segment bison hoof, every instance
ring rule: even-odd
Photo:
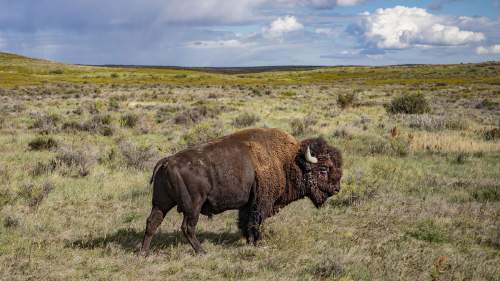
[[[138,252],[138,256],[140,257],[144,257],[144,258],[149,256],[149,251],[144,251],[142,250]]]
[[[195,249],[195,254],[198,255],[205,255],[207,252],[201,248],[200,248],[196,250]]]

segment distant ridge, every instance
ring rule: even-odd
[[[63,63],[56,61],[45,59],[28,57],[28,56],[12,53],[0,51],[0,64],[7,62],[11,63],[15,61],[19,62],[24,61],[28,61],[31,63],[36,63],[40,66],[49,64],[52,66],[58,65],[66,67],[77,66],[103,67],[106,68],[128,68],[151,69],[189,70],[220,74],[246,74],[268,72],[304,71],[308,71],[313,70],[329,68],[329,69],[336,68],[356,67],[369,68],[390,68],[394,67],[409,68],[424,66],[442,66],[465,65],[492,66],[500,64],[500,61],[487,61],[475,63],[438,64],[405,64],[383,65],[376,66],[364,65],[288,65],[266,66],[231,67],[190,67],[176,66],[154,65],[143,65],[99,64],[77,64]]]
[[[286,71],[302,71],[313,70],[333,66],[322,66],[306,65],[296,66],[292,65],[286,66],[262,66],[240,67],[192,67],[170,66],[146,65],[130,65],[108,64],[102,65],[86,65],[89,66],[105,67],[120,68],[141,68],[162,69],[185,70],[190,70],[208,72],[224,74],[234,74],[257,73],[263,72]]]

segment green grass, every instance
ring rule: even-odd
[[[36,85],[43,85],[47,83],[68,83],[109,85],[113,84],[128,85],[178,85],[201,86],[244,85],[248,86],[273,85],[330,85],[334,83],[360,84],[369,86],[386,85],[405,85],[410,86],[439,85],[436,87],[481,84],[500,85],[500,64],[495,63],[448,65],[420,65],[411,67],[405,66],[381,67],[326,67],[315,70],[305,71],[284,71],[233,75],[212,73],[192,70],[156,68],[123,68],[80,66],[66,65],[49,61],[32,59],[7,53],[0,53],[0,86],[9,88],[17,86]]]
[[[385,67],[336,67],[313,70],[238,74],[218,74],[191,70],[110,68],[65,65],[0,53],[0,280],[139,280],[494,280],[498,280],[500,257],[500,141],[494,137],[498,129],[498,109],[488,105],[500,103],[499,64],[434,65]],[[155,161],[194,143],[232,132],[247,126],[280,128],[303,138],[322,136],[343,152],[345,166],[340,193],[331,198],[322,209],[315,209],[307,198],[289,205],[265,223],[262,242],[258,247],[248,246],[237,231],[236,212],[231,211],[209,218],[201,217],[196,232],[208,254],[197,257],[180,232],[181,216],[174,209],[168,214],[152,244],[152,254],[147,258],[136,257],[151,204],[151,187],[147,184]],[[388,114],[384,107],[394,98],[408,93],[421,93],[429,103],[432,112],[422,115]],[[353,93],[357,96],[352,106],[342,106],[339,98]]]

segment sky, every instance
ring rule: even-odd
[[[500,0],[415,0],[411,1],[379,0],[10,0],[0,0],[0,51],[76,64],[124,64],[147,65],[203,66],[322,65],[380,65],[426,63],[463,63],[500,60]]]

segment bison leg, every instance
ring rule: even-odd
[[[252,210],[252,207],[246,206],[239,210],[238,226],[240,230],[246,239],[248,244],[256,245],[257,241],[261,239],[260,229],[260,225],[262,222],[262,217],[256,210]]]
[[[247,241],[248,243],[249,241],[249,231],[248,227],[249,217],[249,208],[250,207],[246,206],[239,209],[238,218],[238,227],[243,235]]]
[[[259,240],[261,240],[260,226],[262,222],[262,217],[260,213],[255,211],[250,211],[249,215],[248,224],[248,237],[247,242],[251,244],[256,245]]]
[[[199,215],[199,211],[192,214],[184,213],[183,221],[182,224],[181,228],[184,235],[187,239],[197,254],[204,254],[205,252],[202,248],[200,243],[196,237],[195,233],[196,225],[198,221]]]
[[[248,244],[256,245],[257,241],[261,239],[260,229],[260,225],[262,222],[262,217],[259,210],[256,198],[256,187],[255,183],[252,187],[252,191],[249,200],[247,204],[239,210],[238,226],[242,233],[245,237]]]
[[[151,241],[153,236],[156,232],[157,229],[160,225],[165,215],[159,208],[155,207],[153,207],[151,212],[147,220],[145,233],[141,249],[140,251],[141,255],[146,256],[149,254],[149,249]]]
[[[149,216],[146,223],[146,228],[145,233],[140,252],[141,255],[146,256],[149,254],[149,250],[151,241],[153,236],[162,222],[165,216],[168,212],[176,204],[172,203],[168,205],[166,209],[162,209],[156,206],[153,207]]]

